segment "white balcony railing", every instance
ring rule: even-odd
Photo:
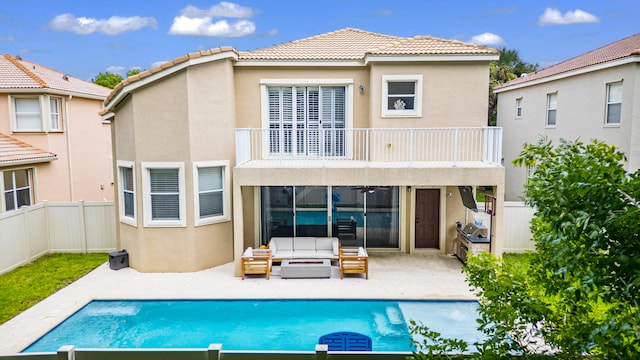
[[[284,161],[288,159],[303,160],[309,159],[332,160],[348,160],[368,163],[379,162],[413,163],[424,162],[443,162],[457,164],[463,162],[481,162],[494,165],[501,165],[502,127],[466,127],[460,128],[381,129],[236,129],[236,166],[257,160],[279,160]]]

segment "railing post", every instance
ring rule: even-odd
[[[71,345],[62,345],[57,351],[57,359],[60,360],[75,360],[75,347]]]
[[[369,151],[370,153],[369,139],[370,129],[368,128],[366,129],[365,130],[365,164],[368,165],[369,161]]]
[[[457,166],[458,155],[459,149],[459,128],[455,128],[454,137],[454,166]]]
[[[222,344],[210,344],[207,350],[208,355],[207,359],[210,360],[220,360],[221,358]]]
[[[326,344],[316,344],[315,350],[316,352],[316,360],[326,360],[327,358],[328,349],[328,345]]]
[[[412,128],[411,130],[410,128],[410,136],[409,155],[409,164],[411,165],[413,164],[414,154],[415,148],[414,150],[415,143],[414,138],[415,134],[414,130],[416,130]]]

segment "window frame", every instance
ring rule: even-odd
[[[522,112],[523,108],[522,107],[523,97],[520,97],[515,99],[516,101],[516,114],[515,118],[517,119],[521,119],[522,117]]]
[[[221,160],[219,161],[202,161],[193,163],[193,182],[194,212],[195,226],[200,226],[212,224],[229,221],[231,220],[230,205],[231,198],[230,193],[230,170],[229,172],[230,162],[227,160]],[[222,192],[223,211],[222,215],[215,215],[208,217],[200,217],[200,198],[199,175],[199,170],[202,168],[222,168],[222,189],[216,190]]]
[[[63,132],[66,115],[66,101],[64,97],[45,94],[40,95],[22,94],[13,94],[9,96],[10,104],[10,112],[12,132],[29,133]],[[17,106],[16,101],[19,99],[33,99],[37,100],[39,107],[39,112],[38,116],[39,120],[39,129],[27,129],[19,127]],[[52,112],[51,102],[55,100],[58,108],[56,113]],[[52,116],[57,114],[57,121],[55,127],[52,123]]]
[[[545,127],[550,128],[555,128],[557,125],[557,109],[558,95],[558,91],[554,92],[547,93],[546,107],[545,126]],[[551,111],[555,112],[554,113],[554,123],[552,124],[549,123],[550,116],[549,116]],[[555,107],[551,108],[551,101],[552,97],[555,97]]]
[[[382,75],[381,102],[381,115],[383,118],[404,117],[422,117],[422,99],[423,75],[413,74],[415,75]],[[402,110],[388,109],[389,89],[389,82],[415,82],[414,105],[414,109],[408,110]]]
[[[143,211],[144,227],[186,227],[186,204],[185,181],[185,171],[183,162],[141,162],[143,201]],[[176,220],[156,220],[152,219],[151,180],[150,169],[178,169],[178,196],[179,218]]]
[[[621,126],[622,115],[621,110],[622,112],[622,102],[623,80],[616,81],[610,82],[606,84],[605,110],[604,125],[608,127],[617,127]],[[618,113],[619,117],[618,118],[618,122],[609,122],[609,113],[610,105],[615,105],[620,104],[620,109]],[[619,102],[612,102],[610,99],[610,91],[612,85],[618,85],[620,88],[620,92],[621,94]]]
[[[130,161],[117,160],[118,174],[118,189],[119,211],[119,218],[120,222],[137,227],[137,207],[136,193],[137,187],[136,180],[135,163]],[[128,191],[133,194],[133,206],[134,212],[133,217],[127,216],[125,212],[125,191],[125,183],[123,169],[129,169],[132,173],[132,180],[133,190]]]
[[[19,210],[22,208],[18,207],[16,202],[17,196],[17,192],[26,188],[29,190],[29,205],[21,205],[24,206],[33,206],[36,202],[34,190],[35,179],[34,174],[34,168],[15,168],[17,169],[12,169],[0,171],[1,176],[0,179],[0,209],[3,212],[7,212]],[[12,173],[12,186],[16,185],[15,184],[15,171],[26,171],[27,178],[27,187],[22,187],[18,188],[14,187],[10,190],[7,190],[7,187],[4,181],[4,175],[8,172]],[[14,204],[15,208],[11,209],[6,209],[6,200],[7,192],[13,193],[14,200]]]

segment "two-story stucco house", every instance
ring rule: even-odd
[[[629,171],[640,169],[640,33],[615,42],[496,87],[494,91],[498,96],[498,107],[497,122],[504,130],[504,160],[506,175],[505,199],[509,201],[519,201],[530,169],[514,167],[511,161],[518,156],[524,143],[536,143],[540,137],[545,137],[557,144],[560,139],[588,141],[595,139],[616,145],[626,154],[628,161],[626,165]]]
[[[76,201],[81,200],[98,201],[114,199],[112,156],[110,125],[101,119],[100,113],[104,100],[111,90],[15,56],[4,54],[0,56],[0,176],[0,213],[46,200],[53,201]]]
[[[107,98],[103,118],[111,121],[117,173],[118,235],[121,247],[128,249],[131,266],[142,271],[193,271],[236,260],[236,275],[240,256],[245,247],[264,245],[274,236],[337,236],[345,246],[363,246],[373,251],[451,253],[456,233],[456,222],[472,221],[462,202],[459,186],[489,186],[500,200],[504,190],[504,168],[500,165],[501,129],[486,127],[489,63],[498,58],[497,50],[466,43],[425,36],[402,38],[348,28],[245,53],[232,48],[219,48],[189,54],[122,81]],[[501,253],[502,213],[499,200],[494,212],[492,252]]]

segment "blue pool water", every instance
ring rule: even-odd
[[[63,345],[73,345],[77,348],[204,348],[213,343],[221,343],[225,350],[274,350],[313,351],[321,335],[338,331],[350,331],[362,333],[372,338],[373,351],[412,351],[408,329],[410,320],[419,321],[446,337],[455,337],[472,343],[483,336],[476,330],[477,301],[398,301],[376,300],[176,300],[166,301],[150,300],[146,301],[92,301],[27,348],[23,352],[54,352]]]

